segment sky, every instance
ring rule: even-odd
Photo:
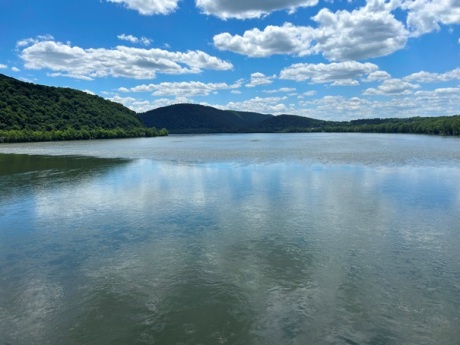
[[[327,120],[346,120],[381,117],[441,116],[460,114],[460,0],[212,0],[0,0],[0,73],[25,81],[52,86],[71,87],[121,103],[139,113],[175,103],[196,103],[219,108],[273,114],[292,114]]]

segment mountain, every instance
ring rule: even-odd
[[[154,130],[146,128],[139,119],[135,112],[119,104],[85,92],[72,89],[46,86],[25,82],[0,74],[0,141],[15,141],[81,139],[136,136],[152,136],[156,134]]]
[[[42,130],[65,129],[69,127],[79,129],[83,127],[111,129],[118,128],[130,128],[143,127],[135,113],[124,106],[84,92],[68,88],[51,87],[24,82],[0,74],[0,130],[20,129]]]
[[[211,107],[194,104],[177,104],[155,109],[137,115],[146,127],[167,128],[170,133],[216,133],[243,132],[247,128],[267,119],[272,118],[273,116],[258,113],[222,110]]]
[[[222,110],[207,106],[192,104],[177,104],[151,110],[147,112],[138,114],[120,104],[75,89],[44,86],[25,82],[0,74],[0,142],[62,140],[112,138],[167,135],[168,131],[172,133],[241,133],[264,132],[268,133],[285,132],[361,132],[384,133],[406,133],[452,135],[460,135],[460,116],[361,119],[341,122],[321,120],[293,115],[280,115],[276,116],[251,112]]]
[[[261,132],[268,133],[291,132],[357,132],[380,133],[403,133],[449,135],[460,135],[460,116],[424,117],[360,119],[348,121],[328,121],[293,115],[280,115],[276,116],[256,113],[220,110],[207,106],[192,104],[177,104],[152,110],[138,115],[139,119],[148,127],[167,128],[170,133],[187,133],[191,134],[206,133],[250,133]]]
[[[325,126],[332,123],[332,122],[305,117],[293,115],[287,115],[286,114],[282,115],[274,116],[263,121],[257,123],[245,129],[248,131],[255,132],[303,132],[307,128],[311,130],[316,129],[320,129]]]

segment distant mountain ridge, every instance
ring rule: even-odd
[[[260,132],[269,133],[292,132],[361,132],[384,133],[405,133],[451,135],[460,135],[460,116],[389,118],[362,119],[347,121],[332,121],[320,120],[301,116],[284,114],[276,116],[249,112],[222,110],[211,107],[194,104],[177,104],[154,109],[137,115],[146,127],[167,128],[170,133],[177,134],[223,133],[251,133]]]
[[[177,104],[155,109],[137,115],[146,127],[167,128],[170,133],[212,133],[235,132],[240,132],[265,120],[275,116],[257,113],[226,110],[222,110],[211,107],[194,104]]]
[[[349,121],[328,121],[287,114],[275,116],[261,113],[217,109],[212,107],[194,104],[177,104],[159,108],[138,114],[122,105],[88,93],[68,88],[51,87],[25,82],[0,74],[0,142],[63,140],[113,138],[166,135],[169,133],[195,134],[206,133],[248,133],[263,132],[268,133],[291,132],[363,132],[386,133],[407,133],[449,135],[460,135],[460,116],[389,118],[361,119]]]

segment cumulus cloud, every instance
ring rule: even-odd
[[[405,77],[404,80],[411,82],[427,83],[444,82],[454,80],[460,80],[460,68],[456,68],[456,69],[449,71],[445,73],[432,73],[424,71],[417,72]]]
[[[262,92],[270,94],[279,93],[292,93],[296,91],[296,90],[297,89],[293,88],[284,87],[282,88],[271,90],[265,90]]]
[[[132,35],[121,34],[116,37],[121,40],[126,41],[137,44],[142,44],[146,46],[150,45],[152,41],[152,40],[146,37],[141,37],[139,38]]]
[[[323,64],[311,64],[301,63],[295,64],[283,69],[280,73],[280,79],[294,80],[299,82],[309,80],[312,84],[329,83],[332,85],[357,85],[358,83],[357,78],[370,74],[378,70],[378,66],[371,63],[361,63],[354,61],[346,61],[346,62]]]
[[[403,95],[411,94],[413,90],[419,88],[419,85],[410,83],[405,81],[401,79],[389,79],[382,82],[383,83],[376,88],[370,88],[364,91],[365,95]]]
[[[252,18],[259,18],[278,10],[287,10],[291,12],[295,11],[296,8],[313,6],[317,5],[318,0],[278,0],[274,1],[260,0],[254,0],[250,1],[244,0],[196,0],[196,6],[204,13],[208,15],[213,15],[225,20],[229,18],[245,19]]]
[[[303,56],[311,54],[312,50],[312,42],[315,37],[314,29],[310,27],[295,26],[290,23],[286,23],[282,26],[268,26],[262,31],[256,28],[245,32],[243,36],[237,35],[232,36],[230,33],[222,33],[214,36],[213,40],[216,47],[221,50],[227,50],[251,57],[265,57],[277,54],[287,54]]]
[[[189,82],[166,82],[158,84],[140,85],[129,89],[125,88],[119,88],[120,92],[153,92],[153,95],[158,96],[174,96],[178,97],[182,96],[186,97],[197,96],[206,96],[220,90],[232,90],[241,87],[241,81],[238,81],[234,84],[230,85],[226,83],[204,83],[196,81],[191,81]]]
[[[421,35],[427,33],[440,29],[440,24],[448,25],[455,24],[460,24],[460,2],[457,0],[405,0],[402,4],[401,8],[408,11],[407,19],[407,23],[412,35],[416,37]]]
[[[380,71],[376,71],[369,74],[366,79],[365,79],[362,81],[369,82],[381,81],[392,78],[390,77],[392,76],[388,73],[384,71],[378,70]]]
[[[262,113],[279,114],[284,113],[290,109],[282,102],[286,99],[283,97],[256,97],[251,99],[239,102],[230,102],[224,106],[220,108],[233,110],[255,112]]]
[[[149,15],[160,14],[165,15],[174,12],[178,8],[178,4],[179,0],[107,0],[108,2],[121,4],[128,8],[128,9],[135,10],[142,15]]]
[[[4,69],[8,68],[8,66],[4,64],[0,64],[0,69]]]
[[[251,79],[250,83],[246,84],[246,87],[254,87],[262,85],[267,85],[273,83],[273,81],[276,77],[275,75],[271,76],[267,76],[262,73],[258,72],[251,74]]]
[[[188,99],[183,97],[177,98],[159,98],[152,100],[147,100],[139,99],[132,97],[123,97],[119,95],[115,95],[106,99],[122,104],[128,108],[138,113],[146,112],[153,109],[179,103],[192,103],[192,101]]]
[[[16,47],[19,48],[41,42],[42,41],[50,41],[54,40],[54,37],[51,35],[38,35],[37,37],[33,38],[29,38],[21,40],[20,40],[16,43]]]
[[[11,70],[14,72],[20,72],[21,70],[20,69],[16,67],[12,67]]]
[[[348,120],[360,118],[393,117],[430,116],[436,116],[450,114],[454,115],[458,113],[458,105],[460,101],[460,88],[442,88],[429,91],[417,91],[407,96],[388,97],[383,100],[374,100],[365,98],[355,97],[331,96],[299,102],[300,107],[295,113],[299,115],[309,116],[320,119],[335,120]]]
[[[388,7],[383,5],[379,6],[380,1],[370,1],[366,6],[350,12],[346,11],[340,11],[333,13],[328,9],[323,9],[315,16],[312,19],[318,23],[318,28],[315,32],[316,36],[315,52],[321,53],[330,60],[353,60],[384,56],[392,53],[404,47],[408,38],[408,33],[403,24],[396,19],[389,11]]]
[[[97,48],[85,49],[77,46],[46,39],[48,40],[29,40],[32,44],[28,46],[23,46],[20,55],[27,69],[47,69],[52,71],[51,76],[66,76],[90,80],[95,78],[108,76],[117,77],[124,77],[138,79],[154,79],[157,73],[172,74],[200,73],[203,69],[218,70],[228,70],[232,68],[232,64],[207,54],[201,51],[173,52],[160,49],[147,49],[119,46],[113,49]]]
[[[404,47],[409,35],[403,24],[396,19],[390,11],[395,7],[376,0],[362,7],[351,12],[343,10],[334,13],[327,9],[320,10],[317,15],[311,18],[318,24],[316,28],[308,26],[295,26],[290,23],[286,23],[282,26],[268,26],[262,31],[257,28],[245,31],[243,35],[232,35],[227,32],[215,35],[213,39],[215,46],[221,50],[226,50],[252,57],[265,57],[277,54],[285,54],[303,56],[314,54],[321,54],[331,61],[357,60],[388,55]]]

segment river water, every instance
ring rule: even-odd
[[[13,144],[0,144],[0,344],[422,344],[460,344],[460,139],[429,136],[321,133],[317,134],[260,134],[183,136],[114,140]]]

